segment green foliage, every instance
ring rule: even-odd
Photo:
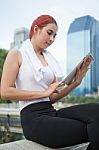
[[[0,97],[0,103],[12,103],[12,101],[10,100],[2,100]]]
[[[8,51],[4,49],[0,49],[0,81],[1,79],[3,67],[4,62],[7,55]]]
[[[95,103],[99,103],[99,96],[68,96],[64,98],[61,100],[63,103],[70,103],[74,104],[79,103],[92,103],[90,102]]]
[[[8,51],[4,49],[0,49],[0,80],[1,82],[1,78],[3,69],[4,62],[6,57],[8,53]],[[13,101],[7,100],[9,101],[5,101],[0,98],[0,103],[11,103]]]
[[[23,134],[19,133],[13,133],[9,131],[0,131],[0,144],[7,143],[19,140],[22,140],[23,138]]]

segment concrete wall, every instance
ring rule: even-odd
[[[0,145],[0,150],[55,150],[57,149],[52,149],[44,146],[31,141],[26,140],[26,139],[22,140],[21,140],[9,143],[3,144]],[[84,143],[86,144],[81,144],[79,145],[66,148],[60,149],[61,150],[86,150],[88,145],[88,143]],[[57,150],[59,150],[58,148]]]

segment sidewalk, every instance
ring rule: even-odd
[[[23,140],[21,140],[9,143],[3,144],[0,145],[0,150],[86,150],[88,145],[88,143],[86,143],[78,145],[65,148],[55,149],[49,148],[44,146],[31,141],[29,141],[25,139]]]

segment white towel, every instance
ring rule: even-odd
[[[27,39],[27,40],[23,42],[22,47],[21,46],[20,51],[24,51],[27,57],[28,57],[28,61],[31,65],[31,69],[33,70],[33,74],[36,81],[39,82],[43,77],[43,70],[42,68],[44,67],[38,58],[35,52],[31,43],[30,39]],[[42,50],[44,56],[48,64],[53,71],[57,80],[58,80],[62,79],[63,75],[62,70],[58,62],[51,53],[46,50]]]

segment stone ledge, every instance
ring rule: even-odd
[[[57,149],[55,149],[49,148],[44,146],[31,141],[29,141],[25,139],[23,140],[21,140],[9,143],[3,144],[0,145],[0,150],[55,150]],[[60,149],[61,150],[86,150],[88,145],[88,143],[83,143],[85,144],[80,144],[78,145],[65,148]],[[57,150],[60,150],[58,148]]]

